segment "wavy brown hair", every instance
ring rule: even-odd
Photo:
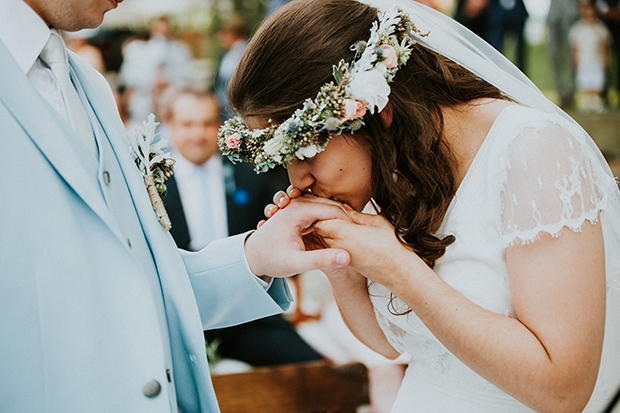
[[[373,198],[379,207],[381,213],[394,227],[401,242],[414,250],[431,268],[454,240],[454,236],[437,234],[456,189],[454,176],[455,160],[444,139],[442,108],[453,107],[482,98],[505,98],[500,91],[454,62],[416,44],[406,65],[400,68],[391,86],[390,102],[393,110],[393,121],[387,129],[377,114],[364,116],[365,126],[352,136],[368,147],[371,154]],[[372,24],[377,18],[377,9],[353,0],[295,0],[280,9],[262,24],[250,42],[229,87],[229,99],[232,107],[242,117],[257,116],[281,122],[290,117],[294,111],[302,106],[305,99],[315,97],[321,86],[333,80],[332,67],[342,59],[350,61],[355,57],[349,47],[362,39],[367,41]]]

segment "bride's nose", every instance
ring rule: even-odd
[[[301,190],[306,193],[311,192],[311,187],[314,183],[315,179],[307,165],[302,162],[293,162],[287,165],[287,170],[290,182],[293,186]]]

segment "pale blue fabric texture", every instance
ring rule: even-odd
[[[0,171],[0,339],[0,412],[146,412],[177,412],[177,406],[185,413],[218,411],[206,359],[203,329],[227,326],[282,312],[292,300],[283,279],[276,279],[267,293],[247,267],[243,251],[245,234],[216,242],[196,253],[179,252],[170,234],[163,230],[153,210],[141,176],[128,151],[129,144],[111,92],[104,78],[74,54],[70,54],[70,67],[95,128],[100,154],[99,166],[76,132],[39,94],[0,41],[0,135],[2,143]],[[163,386],[157,397],[145,397],[141,388],[153,379]]]

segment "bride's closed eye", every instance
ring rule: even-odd
[[[290,161],[290,164],[297,165],[307,164],[311,162],[316,159],[317,155],[312,156],[314,157],[306,158],[302,159],[296,158]]]

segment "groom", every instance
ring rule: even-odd
[[[2,179],[0,201],[0,412],[218,412],[208,369],[202,330],[224,327],[279,313],[291,302],[285,284],[280,277],[316,268],[333,268],[348,264],[349,255],[341,250],[304,252],[300,232],[315,221],[344,216],[339,208],[320,204],[312,209],[301,201],[291,205],[256,231],[214,242],[196,253],[178,251],[169,233],[162,228],[152,207],[140,173],[129,154],[126,134],[107,83],[95,70],[66,49],[58,31],[98,27],[105,12],[119,5],[116,0],[2,0],[0,7],[0,125],[1,146],[0,173]]]

